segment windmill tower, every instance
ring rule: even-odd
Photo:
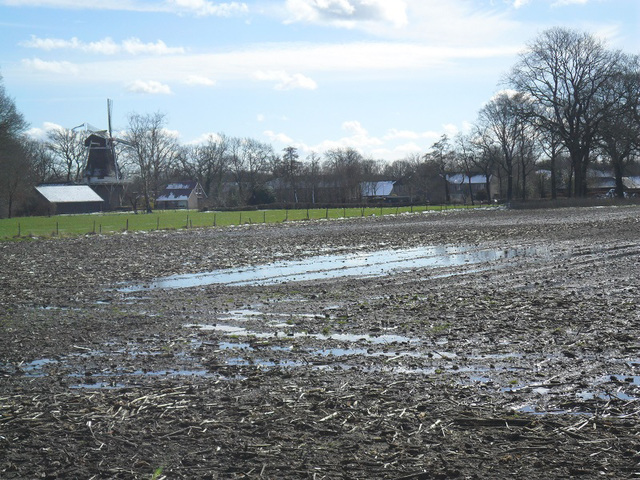
[[[122,206],[124,193],[125,181],[118,165],[115,145],[118,143],[129,144],[124,141],[113,137],[111,121],[112,100],[107,98],[108,130],[86,130],[89,134],[84,143],[87,150],[87,158],[83,176],[84,182],[90,186],[105,202],[106,209],[114,209]]]

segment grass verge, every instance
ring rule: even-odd
[[[159,210],[149,214],[135,214],[131,212],[49,216],[0,219],[0,240],[21,239],[36,237],[65,237],[89,234],[104,234],[131,231],[167,230],[185,228],[217,227],[261,223],[279,223],[289,221],[348,218],[423,212],[427,210],[439,211],[452,209],[473,208],[473,206],[452,205],[447,206],[379,207],[279,210],[227,211],[218,211],[204,212],[193,210]]]

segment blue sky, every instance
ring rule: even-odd
[[[289,145],[298,147],[303,158],[312,151],[321,153],[331,148],[352,147],[369,157],[390,161],[426,151],[444,132],[453,135],[475,121],[480,106],[505,86],[502,81],[526,44],[547,27],[564,26],[588,31],[605,39],[610,47],[630,53],[640,53],[640,0],[265,0],[247,1],[169,0],[0,0],[0,70],[7,93],[13,98],[37,137],[56,124],[69,128],[85,122],[106,129],[106,98],[114,99],[113,128],[125,129],[128,113],[166,113],[167,127],[185,144],[200,141],[209,134],[250,137],[272,144],[277,152]]]

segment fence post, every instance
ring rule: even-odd
[[[326,218],[328,221],[329,217],[329,208],[326,208]]]
[[[103,225],[99,224],[99,232],[101,235],[102,231],[102,226]]]
[[[263,223],[267,224],[266,223],[266,211],[263,211]]]
[[[308,221],[310,218],[309,214],[309,210],[307,207],[307,214],[306,216]]]
[[[93,224],[93,228],[92,233],[94,233],[95,235],[96,231],[96,223],[94,219]]]
[[[239,214],[239,225],[242,225],[242,211],[240,211]]]
[[[159,230],[159,224],[160,218],[158,215],[157,219],[157,223],[156,230]]]
[[[57,220],[56,223],[56,236],[59,236],[59,224]]]
[[[21,225],[19,221],[18,226],[18,237],[22,236],[21,235]]]
[[[129,229],[129,220],[127,217],[126,222],[126,227],[125,231],[128,231]]]

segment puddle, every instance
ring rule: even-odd
[[[300,260],[282,261],[262,265],[164,277],[148,283],[129,284],[118,289],[123,292],[135,292],[159,289],[175,289],[220,284],[235,286],[249,286],[270,285],[289,282],[339,278],[351,276],[363,278],[389,275],[398,272],[421,268],[446,268],[547,255],[549,250],[538,247],[518,247],[507,249],[480,249],[469,246],[429,246],[395,250],[390,249],[373,252],[360,252],[347,254],[315,256]]]
[[[320,340],[334,340],[343,342],[354,343],[361,342],[377,344],[407,343],[414,344],[420,343],[419,339],[397,335],[385,334],[377,336],[373,336],[365,334],[314,334],[303,332],[280,332],[268,333],[252,331],[242,327],[220,324],[187,324],[183,327],[207,331],[217,331],[225,333],[229,335],[244,336],[267,339],[270,338],[312,338]]]
[[[612,400],[633,401],[638,400],[638,397],[632,396],[620,391],[610,392],[598,392],[585,391],[575,394],[578,398],[584,401],[595,400],[597,399],[607,401]]]
[[[38,359],[26,364],[21,365],[21,369],[22,369],[26,376],[38,377],[47,376],[43,370],[45,366],[52,364],[57,364],[58,360],[46,358]]]
[[[591,416],[591,414],[584,412],[575,412],[568,410],[561,409],[545,410],[540,410],[537,406],[531,405],[525,405],[515,409],[516,412],[537,415],[584,415]]]
[[[78,384],[72,385],[68,388],[75,389],[98,389],[102,390],[119,389],[124,388],[127,386],[121,383],[99,382],[90,384]]]

